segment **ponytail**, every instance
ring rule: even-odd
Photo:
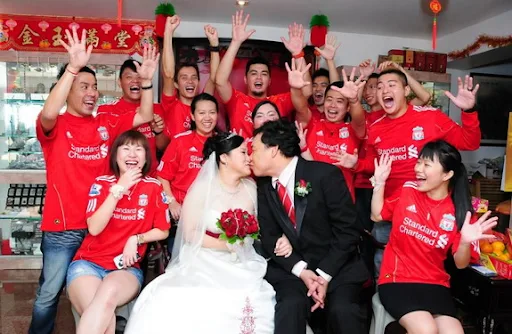
[[[471,197],[467,172],[465,166],[460,162],[459,173],[454,173],[452,184],[452,190],[451,197],[454,204],[456,220],[459,231],[463,225],[468,211],[474,214],[474,210],[472,206]]]

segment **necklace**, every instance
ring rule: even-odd
[[[219,183],[222,190],[224,192],[232,196],[233,196],[239,193],[240,191],[240,186],[241,182],[239,182],[237,186],[236,185],[235,190],[231,190],[227,189],[225,185],[224,185],[222,181],[219,182]]]
[[[450,198],[450,195],[447,196],[443,199],[439,201],[439,202],[435,207],[431,208],[427,214],[427,221],[430,220],[431,215],[431,211],[432,212],[437,209],[440,205],[444,203],[447,198]]]
[[[135,190],[138,184],[139,183],[135,184],[131,191],[129,192],[128,196],[128,200],[131,201],[131,196]]]

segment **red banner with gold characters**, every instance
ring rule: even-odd
[[[116,19],[107,19],[72,17],[35,16],[0,14],[0,50],[6,50],[13,49],[19,51],[46,51],[53,52],[57,51],[66,52],[63,46],[58,42],[59,38],[67,41],[65,29],[71,30],[73,26],[77,27],[80,37],[83,29],[86,29],[86,42],[93,45],[93,52],[100,53],[125,54],[133,54],[141,51],[145,44],[157,45],[154,25],[155,21],[122,20],[119,27]]]

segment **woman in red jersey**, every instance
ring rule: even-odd
[[[358,148],[361,140],[366,134],[365,112],[360,102],[359,92],[363,90],[364,82],[359,79],[354,82],[355,70],[350,74],[350,81],[343,70],[343,82],[333,82],[327,88],[325,94],[324,111],[325,119],[315,119],[304,96],[299,89],[303,85],[310,84],[305,82],[303,72],[309,69],[299,62],[295,62],[292,58],[292,68],[287,67],[289,74],[289,83],[292,88],[292,98],[297,112],[296,121],[306,127],[305,143],[302,147],[302,157],[308,160],[314,160],[334,164],[338,163],[336,156],[341,152],[347,152],[351,154]],[[355,200],[355,195],[353,182],[354,174],[352,170],[340,167],[342,171],[353,200]],[[351,122],[346,122],[346,116],[350,113]]]
[[[169,207],[173,219],[178,221],[180,216],[182,203],[190,186],[195,179],[202,165],[203,156],[202,154],[205,141],[213,135],[217,124],[218,114],[218,102],[211,94],[203,93],[198,95],[192,100],[191,107],[193,125],[192,130],[180,133],[174,137],[165,152],[157,169],[158,173],[158,179],[162,184],[169,202]]]
[[[379,163],[375,159],[374,190],[372,201],[372,217],[373,221],[392,220],[392,229],[389,242],[385,249],[379,280],[379,296],[386,310],[410,333],[463,333],[462,327],[456,316],[455,306],[449,290],[449,277],[444,268],[444,262],[451,248],[456,266],[461,269],[467,267],[471,258],[478,259],[478,240],[493,237],[485,233],[496,225],[496,217],[488,219],[490,211],[483,215],[480,219],[472,218],[473,212],[466,170],[461,161],[460,153],[451,145],[441,140],[427,143],[422,149],[415,167],[416,181],[408,181],[403,185],[400,197],[392,202],[384,200],[384,186],[391,170],[391,157],[386,154],[382,155]]]
[[[67,276],[67,286],[70,299],[74,307],[81,316],[77,333],[113,333],[115,329],[115,311],[116,307],[127,303],[137,296],[143,283],[143,275],[138,262],[145,252],[147,243],[164,239],[168,236],[170,218],[167,212],[167,204],[164,199],[162,185],[155,179],[147,176],[151,168],[151,154],[148,141],[144,135],[133,129],[120,135],[114,142],[110,159],[110,168],[115,174],[97,177],[90,189],[87,216],[88,233],[68,269]]]

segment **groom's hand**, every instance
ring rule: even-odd
[[[316,303],[315,304],[311,309],[311,312],[313,312],[320,307],[321,308],[323,309],[325,305],[325,300],[327,292],[328,283],[323,277],[319,276],[317,278],[317,287],[315,291],[313,292],[312,296]]]
[[[316,304],[312,307],[311,312],[315,311],[319,307],[323,308],[324,300],[319,298],[319,293],[318,295],[317,290],[320,284],[319,279],[320,277],[310,270],[305,269],[301,272],[300,277],[308,289],[307,297],[312,297]]]

